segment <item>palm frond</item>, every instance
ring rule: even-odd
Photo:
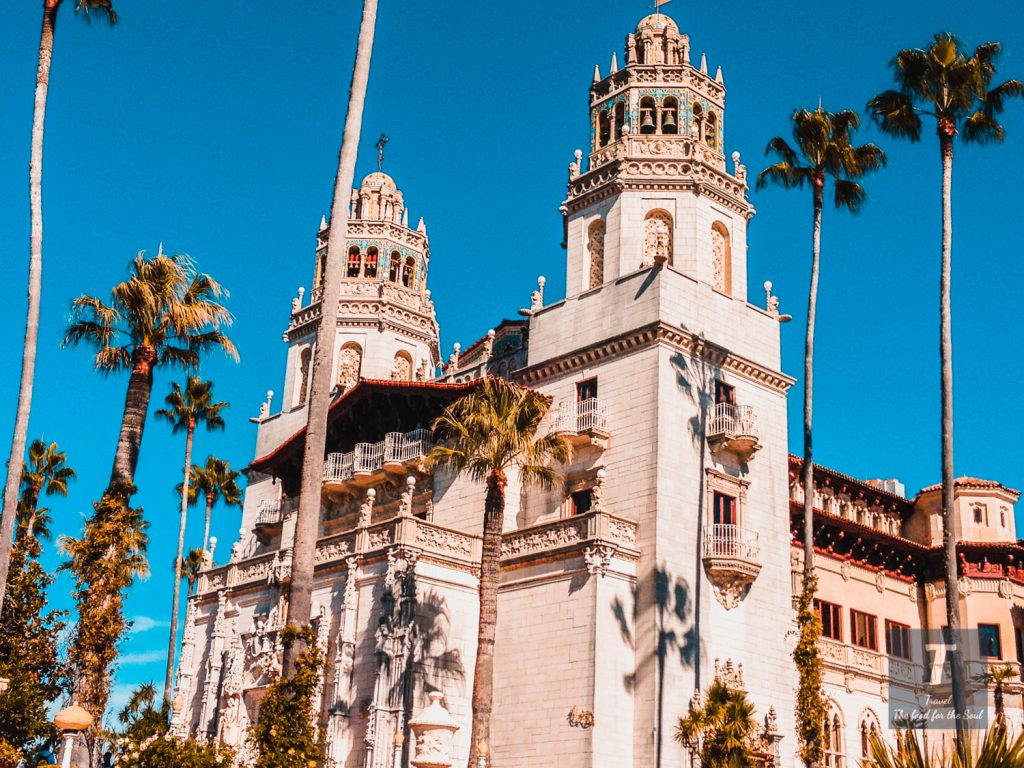
[[[864,189],[858,182],[847,179],[837,178],[834,182],[834,201],[837,208],[846,207],[850,212],[855,214],[860,212],[866,200],[866,194]]]
[[[871,99],[867,104],[867,108],[879,128],[884,132],[898,138],[906,138],[913,142],[919,142],[922,128],[921,119],[909,96],[903,92],[892,90],[887,90]]]

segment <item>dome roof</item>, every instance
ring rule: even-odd
[[[645,28],[650,28],[656,30],[664,30],[669,29],[678,33],[679,29],[675,21],[671,18],[663,13],[655,13],[645,17],[638,23],[636,32],[639,32]]]
[[[376,171],[366,176],[363,180],[361,186],[364,187],[371,187],[386,188],[397,191],[397,187],[393,179],[387,174],[380,171]]]

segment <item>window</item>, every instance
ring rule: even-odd
[[[646,215],[644,223],[644,265],[649,266],[655,264],[673,264],[673,224],[672,217],[667,211],[660,209],[654,209]]]
[[[401,263],[401,254],[396,250],[391,252],[390,258],[389,279],[392,282],[396,283],[400,281]]]
[[[640,133],[645,134],[654,134],[657,129],[655,121],[655,102],[652,97],[646,96],[640,100]]]
[[[876,620],[875,616],[851,609],[850,613],[851,627],[851,641],[854,645],[871,650],[877,650],[877,641]]]
[[[718,404],[722,403],[735,404],[735,388],[732,386],[720,380],[715,380],[715,403]]]
[[[729,232],[723,223],[717,221],[712,225],[711,232],[712,254],[712,284],[714,289],[725,294],[731,294],[731,249]]]
[[[581,402],[585,400],[597,397],[598,387],[597,379],[594,378],[579,382],[576,384],[577,395],[577,402]]]
[[[572,493],[570,496],[570,502],[569,515],[583,515],[590,511],[592,504],[592,489],[587,489]]]
[[[715,113],[709,110],[705,125],[705,143],[712,149],[717,149],[717,118]]]
[[[984,509],[981,505],[973,507],[974,524],[984,524]]]
[[[828,708],[824,725],[824,765],[828,768],[845,768],[845,753],[844,746],[843,725],[838,711],[833,703]]]
[[[979,624],[978,628],[980,653],[983,658],[1002,659],[999,625],[991,624]]]
[[[370,247],[367,252],[364,268],[364,276],[367,278],[376,278],[378,271],[379,250],[375,247]]]
[[[307,397],[312,350],[307,346],[301,353],[300,358],[300,376],[298,398],[298,405],[305,405]]]
[[[614,124],[613,139],[617,140],[622,137],[625,123],[625,104],[621,101],[616,103],[614,109]]]
[[[662,132],[665,134],[676,134],[678,131],[678,101],[673,97],[667,97],[663,103],[662,116]]]
[[[819,613],[822,625],[822,636],[834,640],[842,640],[841,613],[841,606],[824,601],[815,599],[814,606]]]
[[[349,249],[346,276],[350,278],[359,277],[361,262],[361,258],[360,249],[355,246]]]
[[[602,147],[608,144],[611,139],[611,117],[608,110],[601,110],[598,116],[598,146]]]
[[[604,283],[604,257],[605,223],[601,218],[590,224],[588,231],[588,250],[590,261],[588,288],[596,288]]]
[[[873,712],[868,711],[862,717],[860,723],[861,751],[861,755],[866,764],[874,764],[871,760],[871,741],[880,736],[880,730],[877,718]]]
[[[403,285],[407,288],[415,288],[416,278],[416,267],[414,257],[410,256],[406,260],[403,270],[402,279]]]
[[[713,523],[717,525],[737,525],[736,504],[736,498],[717,491],[713,495]]]
[[[910,660],[912,656],[910,645],[910,628],[909,626],[887,620],[885,624],[886,638],[886,653],[891,656],[908,660]]]
[[[1000,526],[1006,528],[1006,512],[1005,508],[1000,508]]]

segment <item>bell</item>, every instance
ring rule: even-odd
[[[651,112],[649,110],[645,111],[643,120],[642,124],[642,128],[650,128],[654,126],[654,123]]]
[[[670,110],[665,112],[665,116],[663,120],[663,128],[674,128],[676,125],[676,121],[674,115],[674,111]]]

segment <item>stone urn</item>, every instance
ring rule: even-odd
[[[454,736],[459,727],[455,720],[442,704],[443,694],[436,691],[429,694],[430,704],[408,723],[415,740],[415,752],[409,763],[415,768],[449,768],[453,765],[452,750]]]

